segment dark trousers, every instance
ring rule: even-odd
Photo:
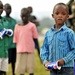
[[[50,75],[74,75],[74,69],[71,67],[65,67],[60,70],[52,70],[50,71]]]

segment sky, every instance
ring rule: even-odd
[[[39,19],[41,19],[45,17],[48,17],[53,18],[51,16],[53,8],[56,3],[62,2],[66,3],[70,0],[2,0],[3,4],[7,3],[11,4],[12,8],[12,11],[11,16],[15,18],[20,19],[20,10],[24,7],[32,6],[33,8],[33,13],[31,14],[33,14]],[[2,15],[5,15],[5,13],[4,11]]]

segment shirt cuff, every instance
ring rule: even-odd
[[[69,61],[68,60],[65,56],[63,59],[65,64]]]
[[[44,64],[49,61],[45,60],[44,60],[43,64]]]

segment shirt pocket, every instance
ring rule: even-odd
[[[61,47],[65,47],[66,45],[66,39],[64,38],[60,38],[62,37],[58,38],[58,45]]]

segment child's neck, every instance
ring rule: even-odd
[[[6,18],[9,19],[10,19],[10,15],[6,15]]]
[[[56,24],[55,29],[58,30],[64,25],[57,25]]]
[[[29,23],[27,22],[23,22],[23,25],[27,25]]]

